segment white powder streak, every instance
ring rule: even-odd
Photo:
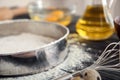
[[[23,34],[16,35],[8,36],[1,38],[0,39],[0,54],[3,53],[1,54],[6,53],[6,54],[9,53],[13,53],[17,52],[26,51],[37,49],[41,47],[41,46],[45,46],[44,45],[54,41],[54,39],[52,38],[46,37],[41,35],[37,35],[30,33],[21,33]]]

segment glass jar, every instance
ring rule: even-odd
[[[29,4],[28,9],[29,14],[32,20],[47,21],[52,22],[56,22],[66,26],[69,24],[70,24],[70,23],[72,19],[72,14],[76,13],[75,12],[75,5],[69,0],[35,0],[35,1]]]
[[[110,1],[108,6],[107,0],[89,0],[89,1],[87,0],[88,2],[86,6],[86,9],[84,13],[78,21],[76,25],[76,30],[80,36],[81,37],[88,40],[103,40],[109,38],[114,32],[114,26],[112,17],[110,12],[110,8],[113,2],[113,0]]]

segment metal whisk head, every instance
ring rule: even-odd
[[[94,69],[95,68],[97,70],[106,70],[115,71],[119,71],[120,73],[120,42],[114,42],[110,44],[105,48],[105,49],[101,55],[94,64],[90,66],[90,67]]]

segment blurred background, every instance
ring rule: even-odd
[[[31,2],[36,0],[0,0],[0,7],[20,7],[23,6],[21,7],[26,6]],[[83,0],[68,0],[73,3],[77,6],[76,9],[76,13],[74,14],[79,15],[81,15],[82,14],[84,10],[85,4],[89,3],[89,1],[89,0],[88,1],[88,2],[87,2]],[[111,12],[114,19],[115,16],[119,16],[120,14],[120,9],[119,11],[120,5],[120,0],[115,0],[117,1],[115,5],[114,4],[111,10]],[[110,0],[108,0],[108,1],[109,1]],[[69,2],[68,1],[68,3],[69,3]]]

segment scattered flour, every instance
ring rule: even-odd
[[[9,36],[1,38],[0,39],[0,54],[11,53],[19,52],[24,51],[32,50],[37,49],[44,45],[49,43],[55,40],[55,39],[47,37],[40,35],[38,35],[30,33],[21,33],[23,34]]]

